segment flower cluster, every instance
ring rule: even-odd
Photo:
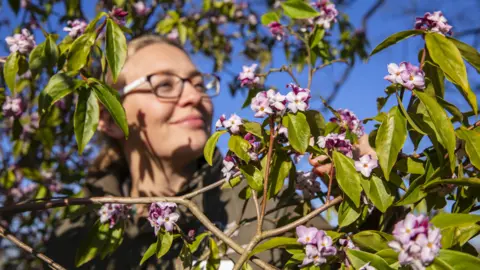
[[[312,24],[314,23],[321,26],[325,29],[330,29],[332,24],[337,21],[336,18],[339,14],[335,6],[336,5],[332,3],[328,0],[316,0],[318,1],[312,3],[313,6],[317,8],[320,12],[319,16],[313,19],[309,19]]]
[[[125,23],[125,19],[128,14],[129,13],[121,8],[114,7],[109,13],[116,23],[120,25],[124,25]]]
[[[226,119],[226,117],[224,114],[217,120],[216,124],[216,128],[217,130],[223,127],[230,131],[231,133],[235,134],[239,133],[240,129],[240,128],[243,124],[243,122],[241,118],[237,115],[236,114],[232,114],[229,119]]]
[[[161,227],[165,227],[165,231],[169,232],[173,231],[175,222],[176,223],[180,216],[179,214],[175,212],[177,207],[177,203],[161,202],[152,203],[149,209],[149,214],[148,219],[151,225],[154,229],[155,235],[157,235]]]
[[[362,124],[356,115],[352,112],[347,109],[339,109],[337,111],[339,115],[339,119],[338,117],[334,117],[329,120],[332,122],[337,123],[340,127],[340,132],[344,133],[347,129],[353,133],[359,138],[364,135],[364,128]]]
[[[143,1],[140,1],[135,3],[134,2],[133,7],[134,9],[136,14],[140,16],[144,16],[148,14],[149,13],[151,9],[148,7],[146,5]]]
[[[308,109],[309,107],[309,102],[311,98],[310,90],[306,88],[302,88],[297,85],[291,83],[287,85],[287,87],[292,89],[292,91],[287,94],[286,98],[289,103],[287,106],[288,109],[294,113],[298,111],[304,111]]]
[[[12,98],[6,95],[6,99],[3,104],[2,109],[4,117],[9,117],[18,119],[23,113],[26,110],[25,105],[21,97]]]
[[[251,109],[255,112],[254,116],[260,118],[265,117],[269,115],[276,114],[280,115],[284,113],[286,108],[285,103],[286,105],[286,97],[272,89],[260,92],[252,99],[251,105]]]
[[[69,20],[67,23],[68,27],[64,27],[63,30],[66,32],[68,32],[68,35],[74,39],[82,35],[84,32],[87,26],[87,23],[83,20],[78,20],[78,19],[73,21]]]
[[[296,178],[296,189],[297,189],[302,191],[305,198],[312,198],[315,194],[316,193],[321,191],[320,185],[316,180],[317,176],[312,172],[297,171]]]
[[[423,215],[417,216],[409,213],[404,220],[397,223],[394,228],[393,235],[395,240],[390,242],[389,246],[396,251],[399,252],[399,261],[401,265],[411,265],[412,268],[416,270],[423,269],[430,264],[438,254],[441,247],[441,238],[440,229],[431,226],[427,217]]]
[[[272,23],[268,24],[269,29],[272,35],[279,41],[283,40],[286,35],[285,31],[281,23],[277,22],[270,22]]]
[[[14,37],[10,36],[6,37],[5,41],[6,41],[9,47],[11,53],[18,52],[25,55],[30,53],[36,45],[36,43],[33,35],[26,29],[22,29],[21,33],[17,34],[14,34]]]
[[[372,170],[378,167],[378,160],[372,158],[371,155],[364,155],[357,161],[355,161],[355,167],[357,171],[362,173],[365,177],[370,177]]]
[[[259,77],[255,75],[255,71],[257,67],[257,64],[253,64],[250,66],[243,66],[243,71],[239,74],[238,79],[240,80],[241,84],[242,87],[246,85],[247,86],[253,86],[259,83]]]
[[[255,161],[258,160],[258,156],[257,152],[260,148],[261,144],[252,133],[247,133],[244,137],[245,140],[249,142],[251,146],[248,152],[249,155],[251,160]]]
[[[406,88],[410,90],[415,88],[420,89],[425,89],[425,74],[419,67],[415,66],[408,62],[402,62],[398,65],[394,63],[388,64],[388,69],[389,75],[387,75],[383,78],[391,82],[400,84]]]
[[[306,255],[302,263],[302,266],[312,263],[317,266],[326,263],[328,256],[336,255],[337,249],[333,246],[333,242],[331,238],[323,230],[319,230],[314,227],[297,226],[296,231],[298,237],[297,241],[305,246]]]
[[[130,217],[131,206],[130,205],[118,204],[114,203],[110,204],[108,203],[103,205],[102,206],[98,213],[100,216],[100,222],[103,223],[109,222],[110,226],[110,229],[114,227],[116,223],[122,219],[126,219]]]
[[[353,152],[352,154],[353,147],[349,139],[346,139],[346,137],[345,133],[339,134],[335,133],[331,133],[326,136],[320,136],[318,139],[317,144],[320,148],[325,149],[326,149],[330,152],[334,150],[338,151],[351,158],[353,157]]]
[[[452,30],[452,26],[447,23],[447,19],[444,17],[442,12],[440,11],[436,11],[431,14],[430,12],[426,12],[423,17],[417,17],[416,20],[415,25],[415,29],[427,30],[445,35],[446,34],[450,34],[452,33],[451,28]]]
[[[224,159],[223,162],[223,166],[222,170],[223,176],[226,180],[227,181],[229,181],[233,176],[235,174],[239,171],[236,165],[235,158],[231,154],[227,154]]]

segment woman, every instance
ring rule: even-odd
[[[216,151],[213,166],[208,166],[203,157],[203,149],[210,134],[213,109],[211,98],[219,92],[215,87],[204,88],[205,79],[210,79],[200,73],[184,50],[175,43],[158,36],[148,35],[130,41],[128,48],[128,57],[117,82],[111,86],[122,92],[122,100],[130,130],[130,137],[126,140],[121,130],[106,111],[102,111],[98,129],[105,136],[108,143],[90,169],[83,196],[174,196],[186,193],[221,179],[222,156]],[[153,231],[145,218],[148,213],[146,206],[137,205],[134,221],[128,223],[122,244],[114,254],[102,261],[98,259],[86,264],[83,268],[108,269],[137,269],[141,258],[148,246],[156,240]],[[96,214],[70,218],[60,225],[52,238],[48,243],[48,254],[52,259],[68,268],[73,268],[74,255],[79,242],[85,238],[94,221],[99,218]],[[214,189],[196,197],[194,201],[215,224],[223,229],[241,218],[244,201],[237,196],[240,186],[232,190]],[[234,240],[241,244],[247,244],[255,232],[255,209],[251,200],[247,203],[243,217],[254,220],[247,225],[242,225]],[[181,261],[177,258],[180,250],[179,242],[159,263],[153,257],[145,264],[152,268],[165,269],[181,269]],[[201,231],[202,225],[183,208],[178,224],[185,233],[192,229],[197,233]],[[293,208],[285,208],[266,217],[264,229],[276,227],[275,218],[293,212]],[[263,252],[259,258],[280,266],[285,262],[278,252]],[[329,225],[319,217],[311,221],[312,226],[325,229]],[[238,258],[236,254],[229,254],[232,259]],[[268,208],[276,206],[272,203]]]

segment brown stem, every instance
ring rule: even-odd
[[[295,228],[296,227],[304,224],[313,218],[331,207],[340,203],[343,199],[340,195],[329,202],[314,210],[308,214],[301,218],[291,223],[278,228],[262,232],[261,238],[262,240],[271,237],[277,236],[285,233]]]
[[[319,66],[314,68],[313,71],[313,72],[317,72],[316,71],[324,68],[335,63],[339,62],[348,64],[348,60],[344,59],[337,59],[330,61]]]
[[[268,151],[267,156],[267,160],[264,177],[264,188],[263,192],[262,205],[260,217],[257,227],[261,230],[263,222],[263,218],[265,214],[266,205],[267,201],[268,179],[270,171],[271,156],[272,156],[273,151],[273,147],[275,135],[274,119],[272,116],[270,119],[270,138]]]
[[[249,256],[249,255],[253,249],[261,239],[261,236],[258,232],[252,239],[245,249],[244,252],[241,256],[237,261],[234,266],[233,270],[240,270],[245,262],[248,260]]]
[[[41,253],[39,253],[34,250],[29,246],[21,241],[13,235],[9,233],[6,229],[1,226],[0,227],[0,236],[11,241],[13,243],[22,249],[48,264],[49,267],[53,269],[60,270],[64,270],[66,269],[45,255]]]
[[[329,181],[327,195],[327,204],[330,201],[330,197],[332,184],[333,180],[333,172],[334,166],[332,163],[329,173]]]
[[[257,193],[256,191],[252,191],[252,196],[255,206],[257,218],[257,234],[260,234],[262,229],[262,227],[260,223],[260,218],[261,214],[260,212],[258,200]]]
[[[426,46],[425,46],[422,51],[422,55],[420,64],[420,68],[422,71],[425,63],[426,53],[427,48],[426,50]]]

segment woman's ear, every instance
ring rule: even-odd
[[[124,134],[120,127],[117,125],[107,110],[102,107],[100,111],[100,117],[97,129],[112,138],[115,139],[119,140],[124,138]]]

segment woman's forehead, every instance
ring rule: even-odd
[[[186,53],[177,47],[167,44],[158,43],[158,44],[149,45],[139,50],[133,55],[129,57],[127,62],[124,67],[125,77],[130,82],[142,76],[157,72],[168,71],[176,74],[180,76],[187,76],[196,70],[196,68]]]

